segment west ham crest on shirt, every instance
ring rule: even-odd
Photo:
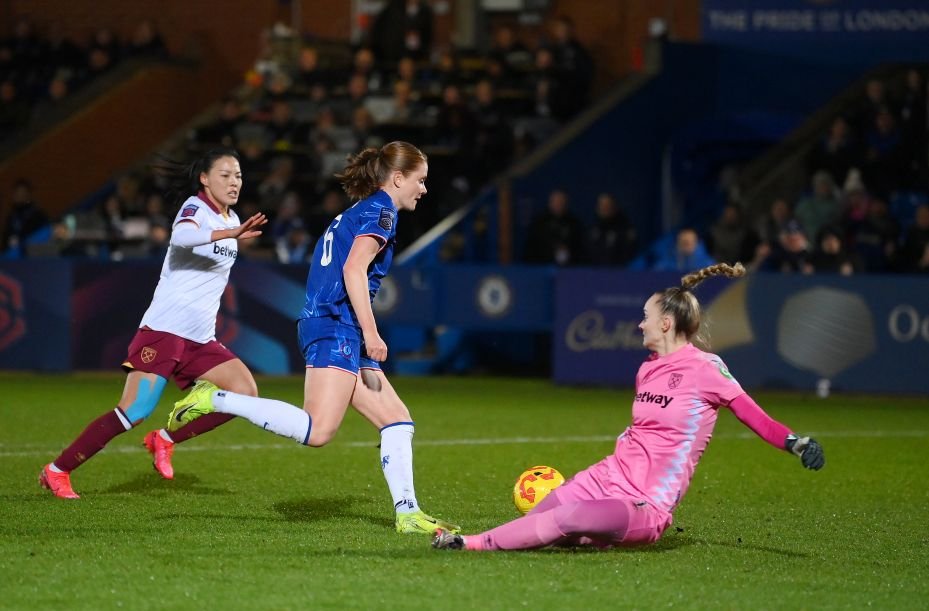
[[[181,213],[181,218],[191,217],[195,215],[198,209],[198,206],[194,204],[190,204],[183,209]]]
[[[674,373],[669,376],[668,387],[669,389],[673,389],[677,388],[682,380],[683,375],[679,373]]]
[[[378,225],[382,228],[387,231],[391,231],[393,224],[393,212],[385,208],[380,211],[380,217],[379,215]]]

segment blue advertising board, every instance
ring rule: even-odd
[[[892,276],[800,276],[762,274],[731,281],[716,278],[695,289],[704,309],[709,349],[727,361],[733,374],[745,385],[755,387],[811,389],[825,385],[834,389],[874,392],[929,393],[929,278]],[[655,290],[680,283],[677,274],[564,270],[557,275],[553,357],[556,382],[627,386],[633,384],[636,371],[646,355],[638,328],[644,302]]]
[[[708,347],[726,360],[734,374],[747,387],[812,389],[825,384],[836,390],[929,394],[929,277],[895,275],[817,276],[755,274],[736,280],[712,278],[695,289],[704,309]],[[440,266],[395,269],[374,306],[379,326],[433,330],[438,326],[492,338],[490,353],[477,356],[526,359],[526,355],[499,348],[509,344],[546,346],[528,340],[537,336],[551,337],[552,374],[557,383],[632,386],[639,364],[647,357],[638,327],[646,299],[657,290],[680,283],[680,274],[630,271],[508,266]],[[33,261],[0,262],[0,368],[30,370],[117,369],[153,292],[161,265],[153,261],[135,264],[58,260]],[[221,303],[216,334],[257,373],[282,374],[302,372],[304,362],[295,342],[295,319],[303,304],[306,267],[239,261]]]
[[[69,369],[71,363],[69,349],[71,344],[69,315],[70,311],[69,301],[71,289],[71,267],[56,261],[5,261],[0,264],[0,368],[60,371]]]

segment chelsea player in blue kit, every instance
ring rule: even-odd
[[[402,210],[414,210],[419,199],[426,193],[427,158],[416,146],[396,140],[378,149],[369,147],[351,158],[342,173],[335,175],[355,204],[334,219],[316,245],[306,287],[306,301],[298,321],[298,340],[306,362],[303,409],[283,402],[225,391],[208,382],[200,381],[188,396],[177,402],[167,425],[171,431],[207,413],[219,412],[243,417],[255,425],[309,446],[320,447],[334,439],[349,404],[379,429],[381,438],[380,461],[396,510],[396,530],[401,533],[432,533],[438,529],[457,532],[459,527],[425,514],[418,505],[413,484],[412,441],[415,426],[408,410],[378,365],[387,358],[388,347],[378,332],[371,304],[392,261],[398,212]]]

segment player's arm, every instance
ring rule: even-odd
[[[342,270],[346,291],[359,323],[365,343],[368,357],[381,362],[387,357],[387,348],[386,344],[379,335],[374,317],[369,291],[368,280],[368,270],[372,262],[382,247],[382,243],[377,239],[369,235],[358,236],[354,241]]]
[[[229,238],[248,239],[260,236],[262,232],[256,229],[267,223],[267,217],[262,213],[257,213],[235,228],[219,229],[212,229],[201,227],[192,219],[182,220],[176,224],[172,232],[170,240],[171,245],[190,248]]]
[[[800,458],[804,467],[816,470],[821,469],[825,462],[822,448],[817,441],[809,437],[798,437],[786,426],[770,417],[747,393],[743,393],[731,401],[729,407],[738,419],[760,437],[773,446],[780,449],[791,452]]]

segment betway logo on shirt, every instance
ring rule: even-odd
[[[213,253],[222,256],[233,258],[233,259],[237,257],[237,250],[230,247],[224,246],[220,246],[217,242],[213,242]]]
[[[661,394],[655,394],[645,391],[636,394],[635,401],[646,403],[654,403],[659,404],[661,408],[665,408],[673,401],[673,397]]]

